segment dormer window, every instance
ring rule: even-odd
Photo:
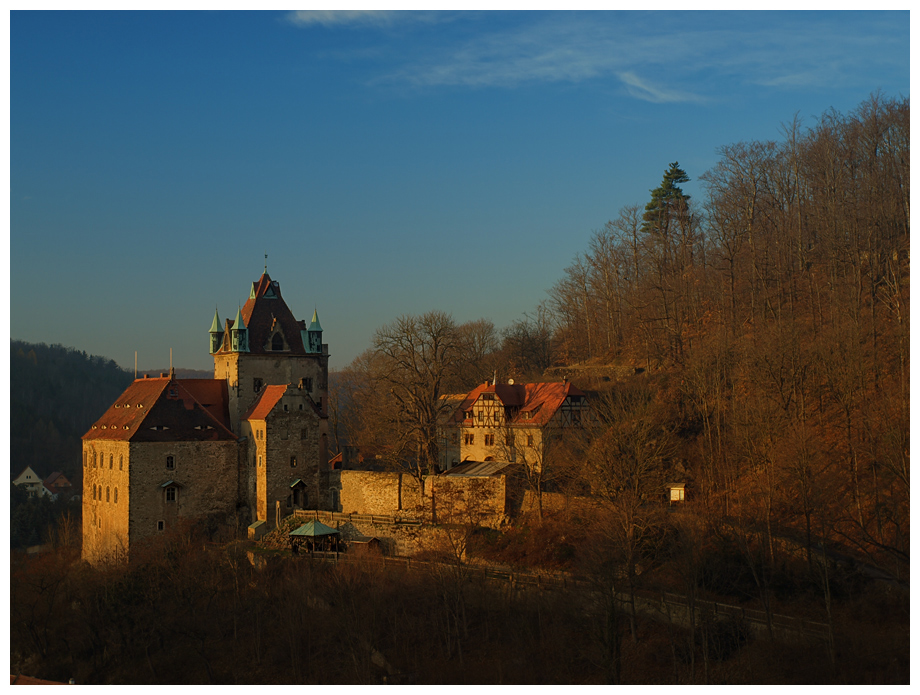
[[[282,335],[279,333],[275,333],[272,338],[271,343],[271,351],[284,351],[284,341]]]

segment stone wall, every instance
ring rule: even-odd
[[[208,442],[173,442],[132,444],[126,466],[131,476],[128,500],[130,507],[129,539],[131,544],[158,533],[158,522],[163,520],[166,529],[180,519],[216,516],[227,518],[235,514],[237,502],[237,484],[238,444],[234,441],[212,441]],[[167,501],[165,491],[161,486],[170,479],[179,485],[175,501]],[[174,469],[166,468],[166,456],[174,457]]]
[[[338,490],[341,513],[399,517],[417,519],[439,523],[471,523],[490,526],[500,526],[507,513],[507,476],[424,476],[422,490],[417,479],[405,473],[342,470],[330,472],[330,487]]]
[[[321,504],[319,485],[320,455],[321,421],[303,397],[289,397],[286,394],[267,417],[267,425],[263,428],[265,439],[257,442],[264,445],[264,465],[257,470],[258,484],[257,518],[275,525],[275,511],[279,502],[283,517],[291,513],[293,501],[291,485],[298,479],[305,483],[306,502],[301,501],[301,506],[315,508]],[[289,411],[283,410],[286,404]]]
[[[82,506],[83,558],[92,561],[122,552],[127,548],[129,533],[129,446],[126,441],[92,440],[83,442],[83,477]]]
[[[388,556],[412,556],[426,552],[450,552],[450,543],[445,537],[445,531],[442,527],[425,524],[412,524],[386,523],[382,521],[375,522],[369,519],[351,518],[339,513],[306,511],[297,513],[299,524],[316,518],[321,522],[339,531],[343,539],[347,540],[359,537],[371,537],[379,539],[381,552]]]
[[[302,378],[312,378],[312,387],[309,396],[324,409],[327,393],[328,355],[311,355],[228,353],[214,354],[215,366],[214,375],[215,379],[227,379],[230,397],[229,412],[231,422],[237,423],[259,395],[254,389],[255,379],[261,379],[263,385],[289,385],[298,386]]]
[[[342,470],[330,472],[330,487],[339,489],[339,511],[346,514],[350,513],[387,516],[404,516],[410,518],[420,517],[420,507],[424,505],[424,499],[421,495],[417,479],[405,473]]]

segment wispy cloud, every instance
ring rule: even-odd
[[[675,102],[702,101],[702,97],[690,93],[656,87],[641,79],[631,72],[622,72],[617,75],[627,87],[628,92],[633,96],[640,99],[656,103]]]
[[[376,10],[305,10],[291,12],[286,15],[287,21],[300,26],[322,25],[327,27],[338,26],[356,26],[389,27],[399,24],[409,24],[413,23],[430,24],[448,21],[452,13],[445,12]]]
[[[727,85],[758,85],[766,89],[801,89],[841,83],[872,72],[867,66],[882,52],[871,48],[890,34],[897,17],[882,15],[857,18],[849,13],[594,13],[431,13],[371,11],[309,11],[290,14],[290,20],[300,25],[410,27],[411,36],[403,33],[384,49],[390,60],[381,60],[373,82],[419,86],[511,87],[529,83],[577,83],[598,79],[615,80],[630,97],[655,103],[700,102],[716,97],[706,91],[715,83],[723,95]],[[459,30],[426,31],[420,26],[455,21]]]
[[[343,25],[369,25],[386,26],[392,24],[397,13],[392,11],[374,10],[307,10],[290,12],[286,17],[288,21],[294,24],[303,26],[318,25],[328,26]]]

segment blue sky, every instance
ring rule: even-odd
[[[684,190],[699,198],[698,178],[716,162],[718,147],[740,141],[775,139],[797,112],[806,127],[830,107],[847,113],[877,89],[889,97],[910,97],[909,13],[825,12],[627,12],[569,13],[523,12],[263,12],[12,12],[10,16],[10,321],[12,338],[71,346],[133,367],[135,349],[141,369],[166,366],[172,347],[176,366],[210,368],[207,331],[217,305],[222,318],[233,316],[267,263],[296,317],[307,319],[317,307],[336,369],[369,347],[375,328],[399,316],[441,308],[461,322],[486,316],[500,328],[532,311],[591,237],[626,204],[644,204],[670,162],[679,161],[692,180]]]

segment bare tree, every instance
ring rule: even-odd
[[[379,394],[381,386],[388,388],[389,397],[383,400],[389,410],[388,417],[384,419],[392,429],[389,438],[399,444],[394,449],[401,457],[400,463],[408,466],[423,490],[424,475],[435,473],[438,463],[438,423],[451,405],[440,397],[456,375],[462,356],[463,342],[457,326],[450,315],[437,310],[420,316],[402,316],[377,330],[373,341],[375,362],[372,371],[372,380]]]

